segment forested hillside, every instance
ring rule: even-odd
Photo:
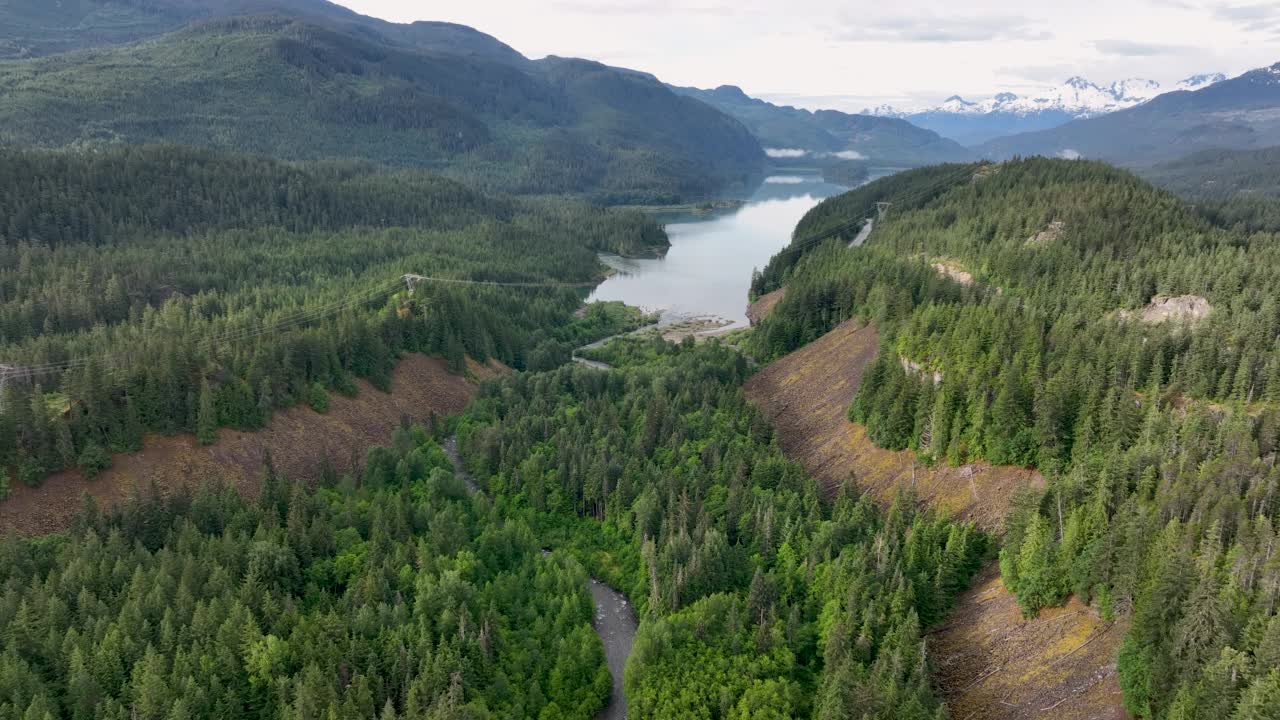
[[[290,166],[276,162],[165,146],[89,154],[5,153],[0,164],[0,356],[11,369],[0,407],[0,487],[13,480],[36,484],[49,472],[77,465],[90,477],[108,462],[108,451],[137,450],[145,432],[193,431],[206,443],[218,427],[260,428],[275,408],[305,402],[322,411],[329,391],[354,392],[355,376],[383,385],[402,351],[442,354],[461,372],[464,354],[521,368],[549,367],[567,360],[572,347],[626,327],[632,316],[602,308],[575,320],[582,299],[576,287],[511,288],[426,282],[410,293],[399,277],[406,272],[461,281],[588,284],[602,273],[595,251],[646,253],[666,247],[662,229],[638,212],[607,211],[571,202],[492,198],[438,176],[412,171],[389,173],[357,165]]]
[[[526,194],[575,194],[608,203],[658,203],[707,198],[748,182],[760,169],[764,156],[757,142],[740,123],[702,103],[679,97],[651,78],[586,61],[558,59],[518,63],[484,43],[454,27],[399,27],[392,35],[305,14],[265,15],[207,20],[156,39],[29,60],[0,62],[0,144],[11,146],[104,148],[123,143],[178,143],[297,160],[358,159],[396,166],[434,168],[483,189]],[[403,39],[411,29],[417,41]]]
[[[942,711],[929,686],[921,633],[939,620],[984,555],[987,539],[969,525],[952,524],[916,510],[908,497],[884,512],[849,486],[833,502],[821,496],[815,483],[779,452],[766,423],[741,394],[748,367],[743,355],[716,344],[678,346],[636,337],[609,348],[609,359],[624,369],[602,372],[571,366],[548,373],[517,375],[491,385],[459,422],[460,445],[477,475],[508,513],[526,512],[545,538],[573,549],[593,573],[624,589],[645,614],[625,676],[629,716],[641,720],[664,718],[880,718],[897,720],[935,718]]]
[[[1280,146],[1253,151],[1209,150],[1192,154],[1180,159],[1157,165],[1142,171],[1144,177],[1182,196],[1197,199],[1227,200],[1239,195],[1280,197]]]
[[[471,497],[439,447],[418,428],[398,431],[390,447],[370,449],[360,474],[310,485],[276,477],[269,466],[256,502],[218,486],[168,498],[148,497],[104,516],[90,506],[70,533],[37,539],[0,538],[0,634],[0,718],[175,720],[182,718],[395,718],[470,719],[533,717],[589,720],[608,696],[609,678],[600,642],[591,629],[592,608],[583,567],[565,555],[543,557],[540,541],[522,521],[495,515],[484,500]]]
[[[44,0],[8,0],[0,9],[0,28],[5,28],[0,40],[0,57],[33,57],[80,49],[124,43],[157,36],[200,20],[251,14],[275,13],[334,24],[364,33],[374,33],[399,46],[489,58],[517,65],[525,65],[529,61],[513,49],[492,37],[468,27],[451,23],[422,21],[406,24],[398,24],[359,14],[327,0],[61,0],[51,3]]]
[[[787,295],[755,333],[756,353],[767,358],[803,344],[851,315],[875,320],[883,336],[881,356],[867,372],[849,413],[883,447],[915,449],[927,462],[960,463],[979,457],[997,463],[1038,466],[1049,480],[1046,492],[1016,501],[1000,561],[1004,579],[1029,613],[1074,594],[1133,624],[1118,665],[1127,706],[1144,717],[1263,717],[1279,692],[1280,563],[1275,526],[1280,517],[1275,451],[1280,435],[1280,370],[1277,236],[1270,232],[1247,233],[1213,226],[1178,199],[1121,171],[1096,163],[1031,159],[992,166],[938,168],[907,173],[825,202],[800,223],[795,252],[781,254],[756,282],[758,292],[786,284]],[[803,246],[804,238],[869,214],[878,200],[895,201],[865,247],[851,252],[839,241]]]

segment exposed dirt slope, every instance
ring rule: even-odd
[[[65,528],[80,508],[82,494],[87,490],[103,508],[130,496],[135,487],[145,491],[153,481],[163,491],[216,478],[232,483],[250,497],[257,493],[264,451],[269,449],[278,470],[294,478],[314,477],[326,456],[338,472],[348,470],[373,445],[386,443],[403,417],[424,421],[433,412],[442,415],[461,410],[477,391],[477,385],[466,378],[448,373],[443,360],[413,354],[402,360],[392,375],[392,394],[384,393],[359,380],[359,394],[351,399],[332,393],[329,412],[320,415],[304,405],[277,412],[268,428],[254,433],[222,429],[215,444],[201,448],[192,435],[148,436],[143,452],[115,456],[112,468],[88,482],[75,470],[48,477],[38,489],[15,485],[12,497],[0,503],[0,533],[40,534]],[[482,378],[494,374],[499,369],[470,364],[471,375]]]
[[[976,463],[960,467],[927,467],[916,464],[913,453],[882,450],[868,440],[865,428],[847,420],[847,411],[865,368],[875,356],[879,340],[874,328],[848,320],[820,339],[767,366],[747,383],[747,396],[761,407],[778,431],[784,452],[800,463],[832,493],[853,474],[859,487],[888,502],[900,487],[913,486],[922,502],[959,518],[971,519],[986,529],[998,531],[1015,490],[1028,483],[1044,482],[1037,473],[1023,469]]]
[[[1093,610],[1074,600],[1065,607],[1046,610],[1036,620],[1023,621],[1015,598],[1002,585],[995,563],[990,564],[960,598],[949,623],[931,633],[930,645],[935,665],[935,683],[955,720],[1021,720],[1033,718],[1123,718],[1114,660],[1125,629],[1105,624]],[[1025,469],[974,464],[960,468],[916,468],[913,454],[877,449],[868,439],[864,427],[848,421],[846,413],[864,371],[877,352],[879,340],[874,328],[849,321],[809,345],[769,365],[749,381],[746,393],[772,419],[784,451],[832,490],[853,475],[859,487],[887,501],[899,486],[914,484],[921,501],[999,533],[1014,490],[1026,483],[1043,484],[1041,476]]]
[[[768,316],[776,305],[785,297],[786,291],[785,287],[763,295],[762,295],[749,305],[746,311],[746,315],[751,325],[756,325]]]
[[[1029,720],[1033,718],[1061,718],[1065,720],[1097,720],[1126,718],[1117,681],[1115,659],[1126,630],[1122,625],[1106,623],[1092,610],[1073,598],[1065,607],[1043,610],[1036,619],[1023,620],[1015,598],[1005,589],[994,563],[982,572],[968,591],[963,594],[947,625],[936,630],[930,638],[935,684],[946,699],[953,720]]]

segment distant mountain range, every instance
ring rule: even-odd
[[[1163,94],[1135,106],[1103,115],[1076,119],[1058,127],[993,139],[975,148],[984,158],[1003,159],[1018,155],[1036,155],[1095,158],[1133,167],[1141,167],[1176,159],[1201,150],[1248,150],[1280,145],[1280,62],[1268,67],[1254,70],[1237,77],[1212,83],[1197,90],[1179,90]]]
[[[1037,96],[1023,97],[1008,91],[973,103],[955,94],[938,106],[910,111],[900,110],[888,105],[867,109],[867,114],[904,119],[965,145],[976,145],[1001,136],[1052,128],[1079,118],[1091,117],[1137,106],[1165,92],[1157,81],[1135,78],[1116,81],[1102,87],[1078,75]],[[1200,89],[1226,79],[1220,72],[1192,76],[1176,84],[1172,91]]]
[[[858,160],[877,166],[906,167],[972,159],[973,154],[954,141],[899,118],[825,110],[812,111],[788,106],[779,106],[750,96],[737,86],[723,86],[713,89],[672,87],[677,93],[700,100],[741,121],[757,138],[775,161],[817,163],[845,160]]]

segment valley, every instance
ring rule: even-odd
[[[973,6],[946,17],[910,2],[891,8],[763,5],[473,2],[430,8],[319,0],[14,0],[0,7],[0,720],[669,720],[1280,720],[1280,123],[1280,66],[1266,53],[1280,17],[1262,7],[1021,5],[1015,18]]]

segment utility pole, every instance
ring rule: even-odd
[[[4,402],[6,385],[12,380],[16,379],[21,369],[10,365],[0,364],[0,407],[2,407]]]

